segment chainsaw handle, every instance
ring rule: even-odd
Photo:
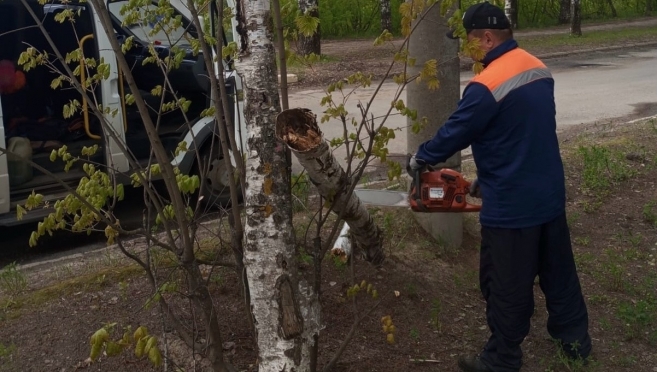
[[[417,169],[413,172],[413,187],[415,190],[413,197],[420,211],[424,212],[428,212],[425,205],[422,201],[421,194],[421,173],[429,166],[424,166],[424,167]]]
[[[421,178],[422,168],[421,168],[414,170],[413,179],[413,184],[415,191],[414,195],[413,196],[415,200],[419,202],[421,199]]]
[[[435,169],[434,167],[428,164],[426,164],[419,168],[414,170],[413,175],[413,183],[415,187],[416,195],[415,193],[414,197],[417,201],[421,199],[420,189],[421,191],[421,174],[426,171],[434,171]]]

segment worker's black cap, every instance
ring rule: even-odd
[[[463,26],[466,30],[467,33],[475,29],[510,29],[510,23],[503,10],[497,6],[496,6],[487,1],[473,5],[468,8],[463,15]],[[452,39],[457,39],[459,38],[453,35],[455,30],[451,30],[446,36]]]

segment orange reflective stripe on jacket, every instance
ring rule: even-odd
[[[517,48],[507,53],[495,60],[489,65],[478,75],[473,78],[471,82],[475,82],[485,85],[490,91],[498,102],[502,100],[506,95],[515,89],[536,80],[544,78],[551,78],[552,76],[548,69],[540,60],[521,49]]]

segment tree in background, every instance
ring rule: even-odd
[[[570,19],[571,9],[571,0],[560,0],[560,9],[559,13],[558,22],[560,24],[565,24],[569,23]]]
[[[571,0],[570,16],[571,18],[570,34],[574,36],[582,36],[581,25],[581,0]]]
[[[617,16],[618,18],[618,14],[613,2],[613,0],[608,0],[606,1],[610,8],[612,17],[616,18]],[[648,0],[647,0],[648,2],[650,1]]]
[[[319,20],[319,5],[318,0],[298,0],[299,16],[297,19],[297,26],[300,31],[298,37],[298,54],[305,56],[313,54],[318,56],[321,55],[321,36]],[[316,18],[317,22],[313,22]]]
[[[512,29],[517,29],[518,27],[518,0],[505,0],[505,1],[504,7],[505,13],[511,24]]]
[[[381,31],[387,30],[391,32],[392,30],[391,6],[390,0],[380,0],[381,23]]]

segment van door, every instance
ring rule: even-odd
[[[95,26],[95,36],[97,39],[97,45],[99,49],[99,57],[105,61],[110,67],[110,77],[102,82],[101,92],[102,96],[103,107],[109,108],[109,112],[117,112],[116,116],[106,115],[106,119],[122,143],[126,143],[125,135],[127,126],[123,102],[123,98],[119,82],[119,70],[117,61],[109,40],[100,20],[97,11],[93,8],[93,15]],[[106,137],[108,141],[106,157],[107,161],[108,171],[124,172],[129,170],[129,165],[127,156],[120,148],[118,143],[107,134]]]
[[[1,154],[0,157],[0,214],[6,213],[10,211],[10,194],[9,179],[7,161],[7,154]],[[6,149],[6,141],[5,136],[4,123],[2,111],[2,106],[0,103],[0,148]]]

